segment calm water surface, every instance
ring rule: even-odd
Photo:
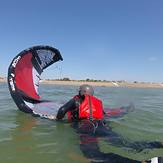
[[[0,163],[30,163],[38,162],[41,163],[63,163],[68,162],[74,163],[78,162],[85,163],[89,162],[83,155],[79,147],[80,140],[78,135],[71,127],[69,123],[57,122],[39,118],[20,112],[11,98],[9,93],[7,83],[0,83],[0,155]],[[159,141],[163,142],[163,89],[153,89],[121,88],[95,87],[95,95],[102,99],[105,107],[114,107],[125,106],[132,102],[135,106],[135,110],[120,118],[111,118],[109,122],[106,122],[114,129],[112,130],[121,135],[126,139],[133,141]],[[65,102],[77,93],[77,86],[46,85],[40,85],[40,94],[44,99],[48,99],[57,102]],[[134,159],[141,160],[157,156],[163,156],[163,149],[158,149],[152,150],[146,149],[141,152],[129,151],[116,147],[110,145],[102,139],[99,141],[100,151],[107,153],[111,152]]]

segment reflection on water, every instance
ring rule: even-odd
[[[74,128],[72,128],[70,124],[63,122],[59,122],[33,117],[30,115],[18,111],[17,108],[11,98],[8,91],[7,85],[1,83],[0,86],[0,141],[0,162],[8,163],[9,162],[16,163],[29,162],[35,162],[37,161],[41,163],[46,162],[81,162],[85,163],[91,161],[84,156],[86,156],[81,145],[81,138]],[[138,141],[163,141],[163,126],[162,122],[163,118],[163,101],[161,100],[163,96],[163,90],[155,89],[138,89],[118,88],[96,87],[96,95],[104,101],[104,106],[115,107],[129,104],[131,102],[135,103],[136,108],[134,111],[120,118],[113,118],[108,121],[107,125],[111,126],[113,131],[131,142]],[[106,142],[105,138],[98,137],[98,148],[103,153],[112,153],[138,160],[143,160],[154,156],[163,155],[163,149],[158,149],[152,150],[148,149],[138,152],[115,146]],[[76,93],[77,87],[73,86],[63,86],[41,85],[40,94],[46,99],[51,99],[49,100],[64,102],[70,99]],[[96,144],[89,146],[90,141],[87,149],[95,147]],[[94,142],[94,138],[90,140]],[[87,136],[85,140],[87,140]]]

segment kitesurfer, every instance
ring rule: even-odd
[[[94,90],[92,86],[85,84],[84,84],[79,87],[79,91],[78,95],[75,96],[69,101],[61,107],[60,108],[57,115],[57,119],[61,119],[65,116],[66,112],[68,115],[68,119],[72,121],[79,121],[84,119],[88,119],[92,121],[97,120],[103,120],[104,114],[102,102],[101,100],[94,96]]]
[[[90,136],[101,137],[107,137],[109,144],[112,144],[119,147],[120,146],[130,148],[135,150],[138,152],[142,151],[144,149],[149,148],[147,149],[159,148],[163,148],[163,144],[160,142],[155,141],[153,142],[147,142],[143,141],[139,142],[138,141],[134,142],[129,142],[131,141],[126,140],[121,136],[113,131],[111,127],[104,124],[104,115],[105,113],[103,109],[102,101],[96,97],[94,95],[94,90],[92,86],[86,84],[79,86],[79,93],[71,99],[65,104],[59,108],[57,115],[58,120],[63,119],[67,112],[69,120],[70,120],[74,123],[72,123],[72,127],[77,130],[78,133],[83,134],[87,134]]]

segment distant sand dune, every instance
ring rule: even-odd
[[[0,77],[0,82],[7,82],[7,79],[5,78]]]
[[[148,83],[142,82],[144,83],[135,82],[137,83],[131,82],[115,82],[117,81],[111,82],[101,82],[97,81],[97,82],[79,81],[67,81],[51,80],[41,80],[40,83],[43,84],[49,84],[66,85],[73,85],[78,86],[84,84],[88,84],[94,86],[112,87],[126,87],[131,88],[129,87],[134,88],[163,88],[163,83]],[[0,77],[0,82],[7,82],[7,79],[5,78]]]
[[[163,84],[159,83],[140,83],[124,82],[119,82],[121,83],[115,82],[94,82],[78,81],[59,81],[55,80],[53,81],[49,80],[45,80],[40,83],[47,84],[53,84],[68,85],[78,85],[76,86],[83,84],[88,84],[94,86],[99,86],[114,87],[126,87],[141,88],[163,88]]]

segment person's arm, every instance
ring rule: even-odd
[[[71,99],[71,100],[67,102],[67,103],[60,107],[57,114],[57,118],[58,120],[63,118],[68,111],[71,111],[76,108],[76,106],[75,99]]]

